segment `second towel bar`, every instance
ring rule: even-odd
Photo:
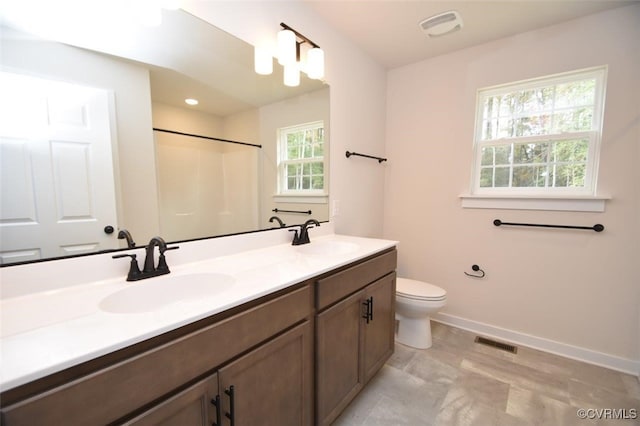
[[[601,224],[597,224],[593,226],[583,226],[561,225],[539,224],[520,223],[504,222],[498,219],[492,221],[495,226],[509,225],[510,226],[519,226],[538,227],[553,228],[576,229],[592,230],[596,232],[601,232],[604,230],[604,226]]]

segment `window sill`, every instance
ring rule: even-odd
[[[478,195],[465,194],[460,195],[462,208],[492,209],[531,210],[562,211],[597,212],[605,212],[605,203],[612,197],[600,196],[513,196]]]
[[[277,194],[273,196],[274,202],[279,203],[291,203],[314,204],[328,204],[328,194],[315,194],[311,195],[299,194]]]

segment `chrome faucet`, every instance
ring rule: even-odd
[[[293,240],[291,245],[299,245],[306,244],[310,243],[308,232],[308,228],[309,229],[314,227],[310,225],[320,226],[320,224],[317,220],[313,219],[308,219],[304,224],[300,225],[300,232],[298,235],[298,229],[293,229],[289,232],[295,232]]]
[[[281,219],[276,216],[272,216],[269,220],[270,223],[273,223],[274,220],[278,222],[281,229],[282,228],[286,226],[286,225]]]
[[[131,262],[129,272],[127,276],[127,281],[135,281],[171,273],[170,272],[164,253],[168,250],[178,249],[179,246],[168,247],[165,241],[161,237],[157,236],[151,239],[145,249],[146,253],[143,270],[140,272],[136,258],[136,254],[124,254],[111,256],[115,258],[131,257]],[[157,266],[154,265],[155,258],[154,253],[156,245],[157,246],[160,254]]]

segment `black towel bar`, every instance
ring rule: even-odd
[[[380,163],[381,163],[388,160],[385,158],[374,156],[353,152],[345,151],[347,152],[345,154],[348,159],[351,156],[359,156],[367,158],[375,159],[376,160]]]
[[[597,224],[593,226],[581,226],[561,225],[539,224],[520,223],[504,222],[496,218],[492,223],[496,226],[508,225],[511,226],[519,226],[538,227],[553,228],[576,229],[592,230],[596,232],[601,232],[606,228],[601,224]]]
[[[311,215],[313,211],[309,210],[305,211],[291,210],[284,210],[276,208],[275,208],[271,211],[278,213],[278,212],[285,213],[293,213],[306,214]]]

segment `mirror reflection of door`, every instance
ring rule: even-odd
[[[107,225],[117,229],[114,178],[112,164],[109,94],[104,90],[5,72],[0,72],[0,180],[2,189],[0,207],[0,258],[3,263],[8,263],[92,252],[119,247],[115,233],[107,234],[104,230]]]

